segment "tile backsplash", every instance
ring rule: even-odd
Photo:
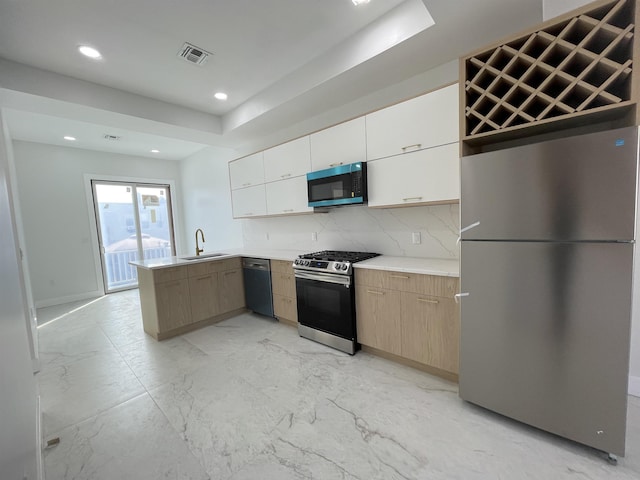
[[[459,204],[451,205],[423,206],[387,209],[375,209],[362,206],[354,206],[331,209],[328,213],[317,213],[308,215],[247,219],[243,220],[243,233],[244,245],[248,248],[258,247],[265,248],[302,250],[308,252],[327,249],[363,251],[371,251],[387,255],[417,257],[454,259],[459,257],[459,249],[456,243],[459,233]],[[421,243],[413,244],[413,233],[419,233]]]

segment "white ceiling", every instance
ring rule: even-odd
[[[207,143],[234,146],[252,137],[269,135],[304,119],[315,116],[426,71],[507,34],[541,22],[542,0],[374,0],[356,9],[350,0],[139,0],[131,2],[108,0],[69,0],[54,2],[47,0],[0,0],[0,58],[159,101],[191,112],[222,126],[200,141],[184,141],[184,135],[162,141],[162,137],[173,136],[150,126],[139,129],[123,128],[120,134],[130,144],[101,141],[103,134],[116,131],[88,113],[83,118],[60,118],[38,107],[37,98],[30,96],[27,107],[14,106],[7,113],[7,122],[13,138],[58,144],[61,131],[73,131],[75,137],[91,137],[77,147],[151,156],[147,150],[158,148],[165,158],[183,158]],[[214,53],[203,67],[199,67],[183,61],[176,55],[185,41]],[[79,55],[76,49],[79,44],[93,45],[103,53],[103,60],[91,61]],[[213,100],[213,92],[226,91],[230,98],[225,102]]]

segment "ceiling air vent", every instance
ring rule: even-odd
[[[110,141],[116,141],[120,139],[122,137],[120,136],[109,134],[104,134],[104,139]]]
[[[203,49],[189,43],[184,43],[183,47],[178,54],[178,56],[191,63],[198,65],[203,65],[211,54]]]

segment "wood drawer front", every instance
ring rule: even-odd
[[[373,287],[384,289],[388,289],[406,291],[415,291],[416,279],[417,274],[390,271],[366,269],[356,269],[356,285],[367,285]]]
[[[192,264],[188,266],[188,273],[190,278],[195,277],[211,274],[216,272],[215,265],[218,262],[212,261],[210,262],[201,262]]]
[[[289,273],[281,273],[272,271],[272,290],[274,294],[276,294],[295,299],[296,297],[296,291],[295,278],[293,272]]]
[[[403,292],[401,296],[402,304],[402,325],[401,329],[402,343],[402,356],[406,358],[450,372],[457,374],[459,370],[459,348],[460,326],[458,308],[453,299]]]
[[[188,266],[189,277],[204,275],[214,272],[219,272],[227,270],[232,270],[241,268],[241,259],[239,258],[222,259],[196,263]]]
[[[273,297],[274,313],[277,318],[283,318],[297,323],[297,306],[295,297],[293,298],[277,294],[274,291]]]
[[[217,272],[230,270],[242,269],[242,259],[239,257],[231,258],[220,260],[215,261],[213,267]]]
[[[159,283],[178,280],[182,279],[187,278],[188,272],[186,266],[178,266],[172,267],[164,268],[153,270],[153,275],[154,283]]]
[[[373,287],[438,296],[452,298],[454,294],[458,292],[458,278],[401,272],[366,269],[355,269],[356,281],[356,285],[368,285]]]
[[[271,271],[280,273],[289,274],[293,275],[292,261],[275,260],[271,260],[270,265],[271,263]]]
[[[452,277],[428,275],[416,275],[415,286],[415,293],[426,295],[432,295],[447,298],[453,300],[454,295],[459,292],[459,279],[456,277]]]

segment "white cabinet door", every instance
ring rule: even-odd
[[[311,161],[312,172],[341,165],[364,161],[366,158],[366,148],[365,117],[360,117],[310,135]]]
[[[313,208],[308,206],[307,185],[306,175],[266,184],[267,215],[280,215],[313,212]]]
[[[233,218],[239,218],[266,215],[266,207],[265,186],[263,184],[255,186],[234,190],[232,192],[232,200]]]
[[[368,163],[368,203],[369,207],[394,206],[431,203],[454,203],[459,200],[459,142],[423,150],[404,155],[391,157],[374,161]]]
[[[232,189],[243,188],[264,183],[264,175],[263,152],[258,152],[258,153],[235,160],[229,163],[230,180]]]
[[[265,182],[269,182],[285,179],[307,174],[311,169],[309,135],[264,151]]]
[[[449,86],[370,114],[366,116],[367,160],[371,160],[414,151],[459,141],[458,84]]]

